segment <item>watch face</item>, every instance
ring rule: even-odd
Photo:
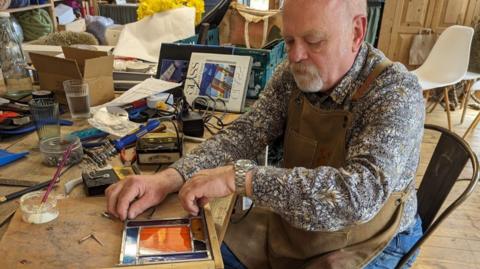
[[[236,165],[243,168],[248,168],[254,166],[254,162],[250,160],[245,159],[241,159],[237,161]]]

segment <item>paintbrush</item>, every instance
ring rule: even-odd
[[[61,171],[66,163],[66,162],[70,155],[74,146],[74,143],[71,143],[66,149],[64,152],[63,157],[59,165],[58,166],[56,171],[50,182],[46,191],[42,199],[41,203],[44,204],[46,201],[56,181],[59,176]]]

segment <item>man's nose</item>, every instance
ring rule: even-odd
[[[303,60],[306,60],[308,57],[306,48],[301,44],[296,43],[291,45],[290,44],[288,51],[288,57],[290,62],[294,62],[297,63]]]

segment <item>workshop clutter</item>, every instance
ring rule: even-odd
[[[65,31],[82,32],[86,31],[86,23],[84,18],[77,18],[72,7],[64,4],[60,4],[55,7],[55,14],[57,18],[58,22],[58,31]]]
[[[260,49],[236,48],[234,52],[237,55],[251,56],[253,61],[249,85],[248,84],[247,98],[251,98],[256,99],[265,87],[268,81],[273,74],[276,67],[286,58],[285,43],[282,39],[276,39],[271,42]]]
[[[81,18],[79,19],[74,21],[63,25],[58,25],[58,30],[61,31],[81,32],[85,32],[86,30],[86,24],[85,19]]]
[[[105,52],[78,49],[74,48],[62,47],[65,59],[36,53],[30,53],[31,60],[38,73],[40,82],[40,88],[43,90],[50,90],[54,92],[56,97],[60,103],[67,104],[67,100],[63,87],[63,81],[74,79],[87,81],[90,89],[90,104],[94,106],[106,103],[114,98],[113,83],[113,79],[112,75],[113,69],[113,56],[109,55]]]
[[[265,11],[249,8],[241,4],[234,2],[232,2],[220,25],[220,40],[222,44],[231,44],[239,46],[244,46],[248,48],[261,48],[269,42],[275,39],[281,38],[282,26],[282,18],[280,10],[269,10]]]
[[[40,141],[39,147],[41,152],[43,156],[43,163],[48,166],[52,166],[55,167],[59,165],[62,160],[63,154],[69,145],[73,145],[71,151],[70,155],[66,161],[66,165],[75,164],[81,162],[83,157],[83,149],[80,140],[77,136],[70,135],[66,136],[59,136],[50,138]]]
[[[36,127],[39,140],[40,141],[54,137],[60,136],[59,110],[59,106],[57,102],[52,98],[35,98],[30,101],[29,104],[31,115]]]
[[[257,99],[269,80],[277,66],[285,59],[286,55],[285,42],[281,39],[274,39],[261,48],[257,49],[256,48],[234,47],[232,51],[234,55],[251,56],[253,61],[252,64],[252,68],[250,78],[250,82],[248,83],[247,98]],[[219,33],[219,27],[208,30],[207,41],[208,46],[229,45],[221,43],[221,39]],[[181,44],[196,44],[199,36],[197,35],[175,42]]]
[[[146,17],[154,14],[158,12],[162,12],[168,10],[176,8],[185,7],[195,7],[195,21],[197,25],[200,21],[204,12],[204,0],[140,0],[140,2],[137,10],[138,20],[140,20]]]
[[[24,39],[27,41],[35,40],[50,33],[54,32],[54,25],[51,19],[49,14],[46,10],[42,9],[32,10],[23,12],[16,16],[17,19],[21,26],[23,30]]]
[[[32,82],[26,69],[26,63],[21,45],[14,32],[10,18],[10,14],[5,12],[0,12],[0,88],[0,92],[4,95],[6,91],[13,94],[25,91],[32,91]]]

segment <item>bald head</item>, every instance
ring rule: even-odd
[[[285,0],[283,15],[283,33],[287,48],[292,72],[295,77],[298,86],[308,91],[328,90],[335,86],[351,67],[363,41],[366,30],[366,0]]]
[[[349,11],[353,16],[354,17],[360,15],[367,16],[367,0],[338,0],[346,3],[346,6]]]
[[[353,17],[360,15],[366,16],[367,14],[367,0],[313,0],[313,2],[322,3],[320,2],[325,2],[329,5],[335,6],[337,8],[342,8],[345,10]],[[285,0],[284,5],[286,5],[290,2],[292,4],[298,4],[298,0]]]

